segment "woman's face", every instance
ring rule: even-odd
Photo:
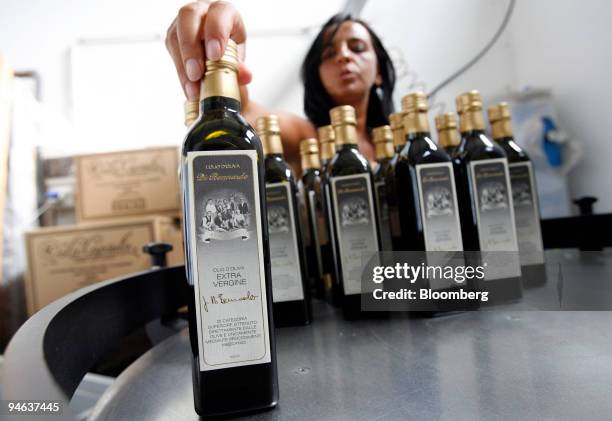
[[[325,40],[327,45],[322,52],[322,60],[319,70],[320,77],[325,89],[338,105],[345,104],[353,104],[363,101],[364,96],[368,95],[372,85],[381,83],[377,59],[370,35],[365,27],[359,23],[350,21],[341,23],[332,41]],[[333,32],[333,27],[328,32]]]

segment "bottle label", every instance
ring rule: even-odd
[[[379,228],[380,230],[382,251],[393,251],[392,243],[390,223],[385,181],[380,181],[375,183],[376,198],[377,202]]]
[[[304,296],[298,245],[296,231],[295,211],[291,193],[291,187],[289,182],[266,184],[266,191],[268,226],[270,243],[270,255],[274,302],[281,302],[303,300]]]
[[[342,271],[342,281],[345,295],[361,294],[361,277],[365,265],[372,255],[379,251],[377,236],[377,231],[370,174],[359,174],[331,178],[332,198],[335,210],[335,224]]]
[[[480,250],[483,254],[483,260],[488,263],[485,272],[485,280],[491,280],[516,277],[521,275],[518,253],[514,256],[509,254],[487,254],[486,252],[504,251],[511,252],[518,252],[518,247],[516,237],[515,223],[508,169],[507,158],[492,159],[473,161],[469,163],[469,172],[472,203],[472,208],[475,212],[479,238]]]
[[[260,201],[256,151],[240,151],[222,151],[188,152],[185,163],[186,203],[185,215],[189,281],[194,287],[200,370],[205,371],[271,362],[267,305]]]
[[[462,251],[463,248],[457,202],[455,183],[452,165],[449,161],[442,163],[416,165],[416,176],[420,207],[420,213],[426,251]]]
[[[543,246],[540,223],[540,218],[535,180],[532,163],[528,162],[522,162],[509,164],[509,170],[511,183],[518,242],[521,264],[527,265],[544,264]]]
[[[317,211],[317,203],[316,192],[313,190],[308,190],[308,200],[307,198],[309,222],[313,236],[313,246],[315,250],[317,262],[317,266],[319,277],[323,277],[323,272],[321,250],[320,234],[321,226],[321,222],[324,224],[321,213]]]

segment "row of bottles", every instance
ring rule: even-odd
[[[345,315],[354,314],[360,291],[358,269],[362,269],[364,262],[355,265],[358,253],[345,243],[347,237],[364,234],[367,221],[357,229],[341,219],[355,213],[372,215],[376,224],[369,239],[359,237],[360,253],[375,251],[373,238],[377,236],[379,250],[386,251],[464,252],[467,265],[487,265],[485,280],[470,287],[485,289],[499,300],[513,300],[521,297],[523,285],[532,286],[544,283],[546,278],[534,171],[530,159],[513,139],[510,110],[506,102],[488,108],[493,140],[488,135],[485,129],[481,96],[476,90],[457,97],[457,108],[460,126],[454,113],[447,113],[435,117],[439,144],[433,141],[429,124],[427,97],[422,93],[409,94],[402,99],[402,111],[389,116],[390,126],[376,127],[372,132],[378,166],[373,172],[356,147],[354,112],[345,106],[333,109],[330,113],[332,125],[320,128],[321,160],[314,160],[315,139],[305,140],[301,149],[304,169],[304,202],[309,218],[310,244],[320,242],[309,255],[321,274],[315,281],[314,290],[345,310]],[[348,188],[372,192],[362,196],[362,205],[345,208],[338,204],[338,194],[346,190],[333,188],[340,178],[345,177],[353,182]],[[336,154],[328,152],[331,136],[335,136]],[[458,286],[436,285],[440,291]],[[375,209],[368,211],[371,202]]]
[[[481,97],[475,90],[457,97],[461,138],[457,145],[457,123],[452,113],[435,119],[443,149],[431,139],[425,94],[415,93],[402,99],[402,112],[390,116],[390,126],[375,129],[373,135],[379,164],[375,172],[357,147],[356,115],[352,106],[337,106],[330,111],[331,126],[319,129],[319,142],[308,138],[300,144],[304,174],[298,181],[284,159],[278,118],[271,115],[258,120],[256,132],[242,116],[237,76],[238,67],[237,46],[231,39],[220,61],[207,61],[199,108],[190,104],[186,110],[190,117],[197,117],[184,140],[181,157],[181,171],[187,282],[190,288],[189,321],[195,408],[200,415],[221,415],[276,406],[278,391],[274,325],[310,323],[310,291],[341,307],[347,319],[361,316],[363,257],[384,250],[512,252],[521,251],[521,262],[506,258],[489,266],[485,281],[487,290],[509,299],[521,297],[521,272],[537,274],[535,279],[543,279],[542,243],[533,168],[527,156],[513,140],[508,107],[503,104],[489,109],[494,141],[485,132]],[[465,256],[469,264],[480,264],[481,255]]]

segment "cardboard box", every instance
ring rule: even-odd
[[[75,156],[76,172],[76,207],[77,221],[82,222],[138,215],[167,215],[178,216],[181,208],[180,202],[178,172],[178,147],[164,147],[129,151]]]
[[[142,251],[143,246],[149,242],[158,241],[170,242],[176,248],[168,258],[174,264],[182,264],[182,237],[177,224],[170,217],[141,217],[98,223],[71,226],[43,228],[28,232],[25,236],[28,261],[28,273],[26,277],[26,298],[28,310],[30,315],[49,303],[69,293],[94,283],[135,272],[151,269],[150,256]]]

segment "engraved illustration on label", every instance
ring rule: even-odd
[[[520,259],[522,265],[532,265],[544,263],[544,259],[543,246],[540,223],[540,217],[532,165],[529,161],[509,164],[510,181],[511,181],[514,210]]]
[[[291,199],[291,188],[288,182],[272,183],[266,185],[266,194],[268,218],[268,224],[270,243],[270,251],[273,292],[273,302],[304,300],[304,295],[300,265],[298,244],[296,236],[296,222],[294,216],[293,203]]]
[[[431,266],[445,266],[453,263],[454,252],[462,251],[463,247],[457,201],[453,169],[450,162],[424,164],[416,166],[415,175],[420,217],[426,251],[435,253],[427,253],[427,264]],[[456,286],[457,284],[450,280],[433,276],[429,280],[430,288],[436,290]]]
[[[357,174],[359,175],[340,176],[331,178],[332,195],[335,211],[335,224],[337,239],[339,246],[340,262],[342,270],[342,281],[345,295],[361,294],[361,278],[364,265],[373,255],[379,251],[374,206],[372,198],[372,188],[369,174]]]
[[[518,254],[505,254],[485,253],[497,251],[518,252],[516,237],[514,214],[507,161],[505,158],[471,161],[469,167],[473,198],[473,207],[476,211],[479,241],[483,259],[487,264],[485,271],[485,280],[491,280],[516,277],[521,275]]]
[[[200,367],[202,371],[271,362],[263,253],[260,204],[256,151],[209,151],[205,152],[189,152],[186,160],[187,206],[186,230],[191,251],[189,255],[189,275],[194,288]]]
[[[416,169],[420,209],[426,251],[462,251],[462,242],[453,169],[450,162],[442,163],[418,165]]]

